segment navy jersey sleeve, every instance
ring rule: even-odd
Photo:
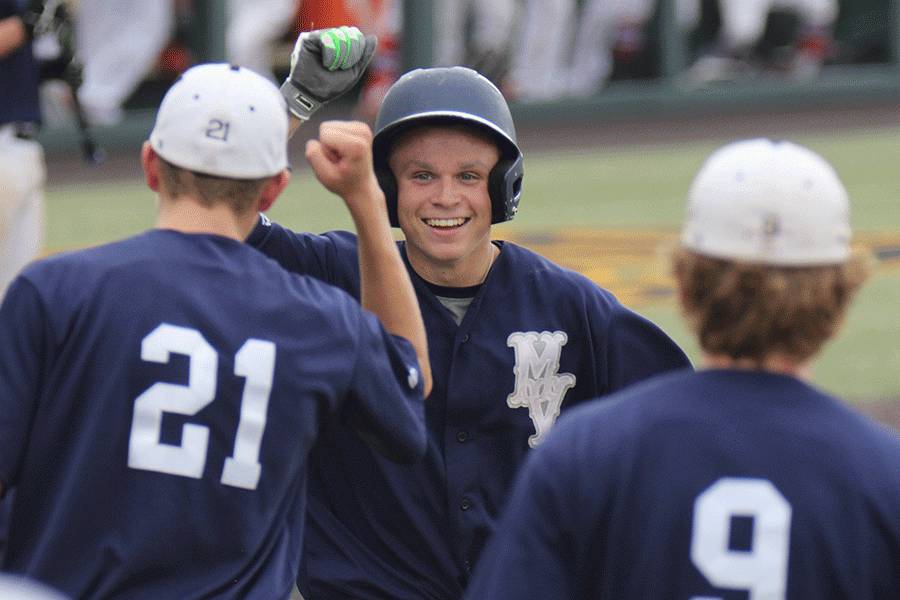
[[[609,319],[604,347],[606,351],[602,359],[606,361],[605,370],[607,374],[610,392],[619,390],[635,383],[674,369],[692,367],[686,353],[657,325],[615,301]]]
[[[19,122],[41,123],[41,118],[38,83],[38,70],[31,44],[26,43],[16,48],[9,54],[0,59],[0,120],[0,124]],[[0,0],[0,19],[7,18],[19,14],[24,2],[17,2],[13,0]]]
[[[404,464],[412,464],[421,458],[426,449],[426,435],[424,421],[423,385],[414,348],[408,340],[388,333],[375,315],[364,311],[361,321],[359,359],[353,374],[349,395],[342,418],[355,428],[359,435],[390,460]],[[371,373],[391,373],[382,377],[373,377]]]
[[[5,489],[15,484],[18,476],[19,463],[27,442],[27,436],[38,400],[38,391],[41,378],[41,365],[45,363],[49,345],[46,324],[50,321],[37,291],[26,278],[18,277],[10,286],[0,309],[0,394],[3,401],[4,410],[0,412],[0,478]]]
[[[357,365],[350,392],[351,396],[340,417],[351,424],[360,435],[387,457],[397,462],[410,463],[418,459],[424,451],[423,408],[421,400],[423,383],[417,370],[411,375],[409,365],[419,365],[410,341],[388,334],[374,314],[365,312],[361,327],[361,342],[365,347],[361,352],[361,363]],[[309,276],[339,288],[348,293],[358,301],[360,297],[360,280],[356,234],[345,231],[332,231],[320,235],[293,232],[261,215],[260,221],[245,241],[289,271]],[[372,368],[391,370],[394,376],[379,378],[364,375]],[[393,398],[406,398],[407,402],[395,403]],[[378,432],[392,432],[386,436]]]
[[[333,231],[318,235],[307,233],[296,233],[270,221],[262,214],[260,220],[245,242],[277,262],[288,271],[308,275],[342,289],[359,300],[360,294],[360,278],[356,235],[346,231]]]

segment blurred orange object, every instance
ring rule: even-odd
[[[297,34],[304,31],[350,25],[359,26],[358,19],[348,9],[344,0],[301,0],[298,12],[297,25]]]

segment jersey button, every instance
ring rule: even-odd
[[[461,342],[464,343],[468,341],[469,339],[469,335],[467,334],[465,334],[462,339]]]
[[[468,439],[468,434],[464,431],[459,431],[456,437],[458,442],[462,443],[467,441]]]
[[[470,508],[470,503],[469,499],[465,498],[463,498],[461,502],[460,507],[462,510],[466,510]]]

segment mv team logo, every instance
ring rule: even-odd
[[[567,343],[567,334],[561,331],[545,332],[518,332],[510,334],[506,344],[514,349],[516,359],[514,368],[515,380],[515,391],[508,396],[507,403],[512,408],[527,407],[531,418],[535,426],[536,434],[529,437],[529,445],[534,448],[543,440],[559,414],[563,398],[568,389],[574,386],[576,379],[574,375],[568,373],[558,374],[562,346]]]

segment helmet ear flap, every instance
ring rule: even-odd
[[[398,206],[398,187],[396,178],[388,165],[376,165],[374,169],[377,180],[385,196],[387,209],[390,225],[393,227],[399,227]]]
[[[516,214],[521,196],[522,182],[524,171],[523,159],[520,153],[514,157],[508,158],[501,158],[488,175],[488,190],[492,205],[492,223],[498,223],[511,220]]]

